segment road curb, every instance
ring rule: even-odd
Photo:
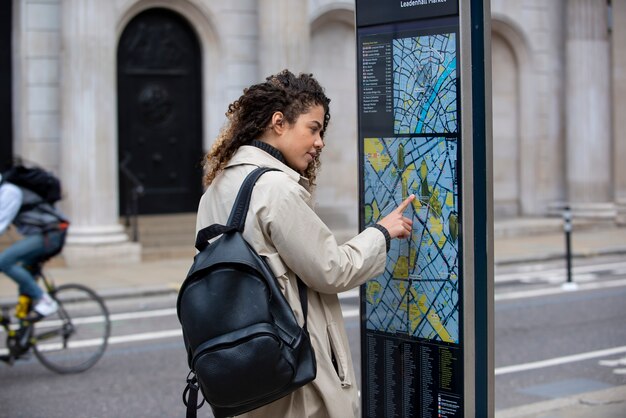
[[[99,296],[106,300],[113,299],[119,299],[124,298],[156,296],[178,293],[178,288],[173,286],[157,285],[159,286],[143,286],[123,288],[103,289],[100,290],[94,289]]]
[[[528,263],[564,260],[565,256],[564,252],[547,252],[546,254],[540,255],[530,255],[507,257],[496,257],[494,263],[499,266],[505,266]],[[617,247],[600,250],[575,251],[572,255],[573,259],[586,259],[601,256],[626,255],[626,246],[622,247]]]
[[[147,285],[145,286],[128,287],[122,288],[99,289],[88,286],[88,287],[96,292],[96,294],[106,301],[107,300],[121,299],[125,298],[142,297],[159,296],[173,294],[177,294],[179,289],[175,286],[161,285]],[[15,296],[0,296],[0,308],[14,308],[17,301],[17,295]]]

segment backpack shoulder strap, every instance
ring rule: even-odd
[[[303,327],[304,331],[308,333],[307,322],[308,308],[307,287],[305,283],[301,280],[299,276],[296,276],[300,302],[303,313],[303,317],[304,321]]]
[[[245,221],[249,206],[253,189],[259,178],[265,173],[269,171],[281,171],[275,168],[263,167],[258,167],[247,176],[242,184],[232,208],[228,221],[228,226],[234,227],[242,233],[244,232]]]
[[[208,241],[219,235],[236,230],[243,232],[245,224],[245,220],[249,206],[253,189],[260,176],[269,171],[281,171],[277,169],[265,167],[259,167],[247,175],[242,184],[232,208],[228,221],[226,225],[213,224],[198,231],[195,246],[200,252],[208,246]]]
[[[202,251],[209,245],[209,241],[215,237],[222,234],[233,231],[237,228],[232,227],[218,224],[213,224],[198,231],[196,238],[195,247],[198,251]]]

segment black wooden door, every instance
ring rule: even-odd
[[[136,16],[125,28],[118,46],[118,90],[119,160],[142,184],[145,191],[139,202],[139,214],[158,214],[196,211],[202,191],[202,111],[201,56],[198,39],[189,25],[180,15],[165,9],[150,9]],[[128,192],[128,177],[120,165],[120,213],[124,214],[130,199]]]

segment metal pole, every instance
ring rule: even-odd
[[[566,245],[566,255],[567,277],[567,282],[570,283],[572,282],[571,259],[572,255],[571,254],[571,211],[569,206],[566,206],[563,213],[564,219],[564,226]]]
[[[133,206],[132,221],[132,238],[133,242],[139,242],[138,218],[138,191],[136,187],[133,187],[132,192],[132,202]]]
[[[130,182],[127,177],[124,182],[124,183],[126,187],[126,193],[125,223],[125,227],[128,228],[131,226],[131,217],[132,209],[131,205],[132,199],[132,193],[130,189]]]
[[[563,217],[564,221],[565,243],[566,272],[567,276],[567,281],[562,286],[563,289],[568,290],[576,290],[579,286],[573,282],[572,275],[572,257],[571,242],[572,222],[571,210],[568,204],[564,207]]]

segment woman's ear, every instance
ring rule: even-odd
[[[278,135],[282,134],[285,129],[285,121],[283,113],[279,111],[276,111],[272,116],[271,123],[271,127]]]

